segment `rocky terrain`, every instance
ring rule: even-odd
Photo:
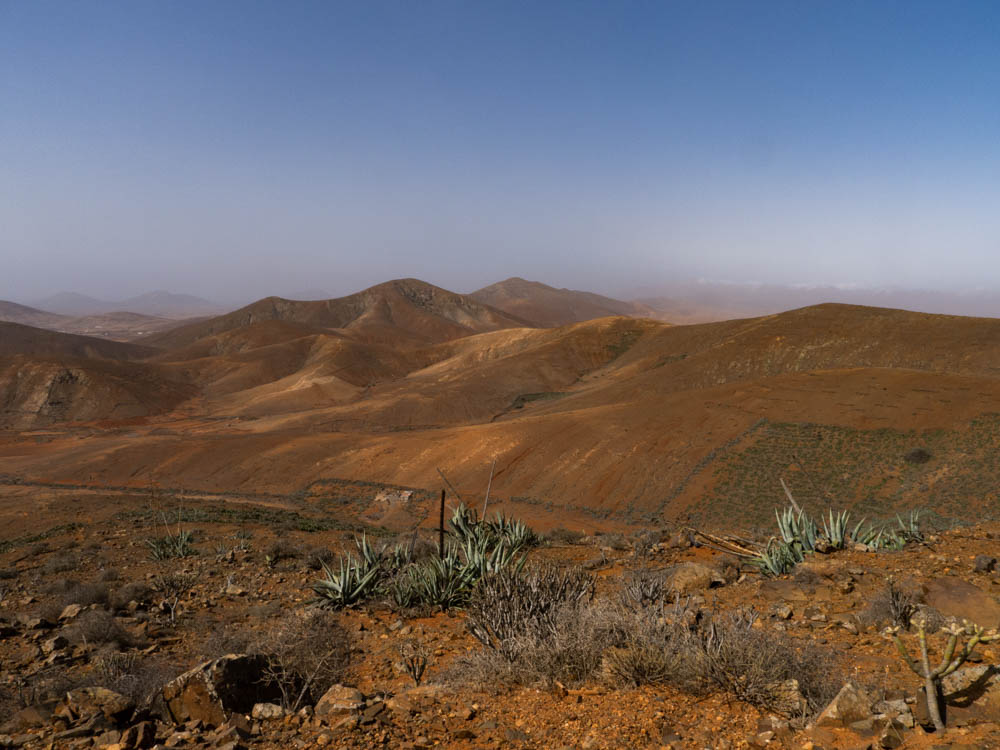
[[[1000,644],[984,643],[945,682],[945,730],[932,729],[921,685],[883,633],[903,605],[932,619],[931,653],[940,654],[948,623],[969,620],[990,628],[1000,625],[1000,577],[995,560],[1000,524],[921,530],[921,537],[892,552],[859,545],[810,555],[784,575],[766,576],[746,557],[721,551],[727,546],[753,544],[673,526],[654,529],[549,529],[544,541],[528,544],[522,577],[548,570],[593,587],[570,621],[553,620],[560,638],[543,640],[532,664],[497,659],[475,634],[477,599],[454,607],[398,606],[384,593],[345,606],[319,607],[314,584],[338,573],[338,557],[355,550],[357,534],[388,550],[401,541],[417,556],[435,556],[433,532],[397,533],[363,521],[364,498],[342,506],[336,517],[302,504],[297,511],[270,503],[183,497],[160,491],[111,495],[6,485],[1,509],[8,536],[0,550],[2,696],[0,746],[34,748],[260,747],[787,748],[992,748],[1000,741],[1000,685],[994,675]],[[728,649],[719,674],[680,660],[666,673],[659,653],[635,649],[647,637],[636,631],[615,646],[584,644],[575,628],[596,613],[600,622],[667,624],[667,644],[688,643],[681,634],[714,633]],[[185,551],[175,558],[162,544],[184,535]],[[912,650],[918,647],[915,629],[900,636]],[[296,676],[278,685],[275,669]]]

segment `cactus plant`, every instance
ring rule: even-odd
[[[997,640],[1000,636],[993,630],[988,632],[976,624],[964,621],[962,625],[954,624],[945,629],[949,636],[941,661],[936,667],[931,668],[927,639],[927,620],[922,614],[914,619],[920,651],[919,661],[911,657],[899,635],[901,628],[897,626],[888,628],[885,633],[894,643],[904,662],[915,674],[923,679],[929,716],[938,732],[946,728],[942,719],[938,697],[942,678],[952,673],[968,659],[977,645]],[[963,634],[967,639],[956,655],[956,650]]]

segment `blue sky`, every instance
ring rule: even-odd
[[[116,298],[162,287],[228,300],[317,288],[340,294],[393,277],[414,276],[464,292],[511,275],[613,293],[683,277],[797,283],[1000,288],[1000,4],[993,2],[377,2],[0,2],[0,298],[26,300],[66,288]]]

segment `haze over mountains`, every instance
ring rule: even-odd
[[[46,331],[9,322],[0,330],[0,458],[18,476],[128,484],[141,477],[177,487],[287,493],[318,479],[335,478],[433,489],[441,467],[461,487],[477,487],[492,459],[497,458],[496,492],[576,513],[618,514],[631,519],[701,518],[707,522],[752,522],[767,516],[776,499],[776,476],[785,476],[807,502],[826,503],[825,492],[847,507],[886,512],[918,501],[942,512],[967,512],[969,502],[992,502],[1000,485],[1000,420],[1000,321],[837,304],[816,305],[769,316],[696,325],[677,325],[636,315],[646,310],[613,299],[512,279],[465,296],[413,279],[399,279],[338,299],[299,302],[270,296],[235,311],[143,337],[141,346]],[[911,465],[905,457],[918,446],[931,452],[931,462]],[[7,306],[8,314],[33,314]]]
[[[76,292],[61,292],[48,297],[32,301],[30,306],[54,313],[70,316],[84,316],[126,311],[155,317],[172,318],[186,318],[220,313],[224,311],[224,307],[205,299],[187,294],[178,294],[158,290],[117,301],[102,300]]]

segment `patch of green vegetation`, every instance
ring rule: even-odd
[[[788,481],[800,505],[808,509],[851,510],[856,517],[891,518],[896,512],[915,507],[927,508],[942,525],[974,514],[979,520],[1000,514],[1000,415],[988,414],[974,419],[965,430],[897,430],[885,428],[868,430],[812,423],[768,423],[740,447],[713,456],[714,487],[690,519],[696,524],[752,527],[767,522],[776,506],[785,503],[778,477]]]
[[[82,524],[76,523],[67,523],[52,527],[49,529],[38,534],[28,535],[8,540],[0,540],[0,554],[5,553],[17,547],[38,542],[52,537],[71,532],[80,528]]]
[[[610,360],[616,359],[630,350],[643,334],[645,332],[638,330],[628,330],[620,334],[618,340],[608,345],[607,350],[610,356]]]
[[[229,506],[208,505],[178,509],[176,516],[171,512],[171,522],[190,524],[209,524],[256,525],[284,531],[320,532],[325,531],[345,531],[364,532],[370,535],[391,535],[390,531],[382,527],[375,527],[359,522],[350,522],[328,517],[317,518],[286,510],[256,506]],[[152,510],[144,509],[119,512],[114,519],[121,521],[130,521],[138,525],[148,525],[159,522],[159,518]]]

